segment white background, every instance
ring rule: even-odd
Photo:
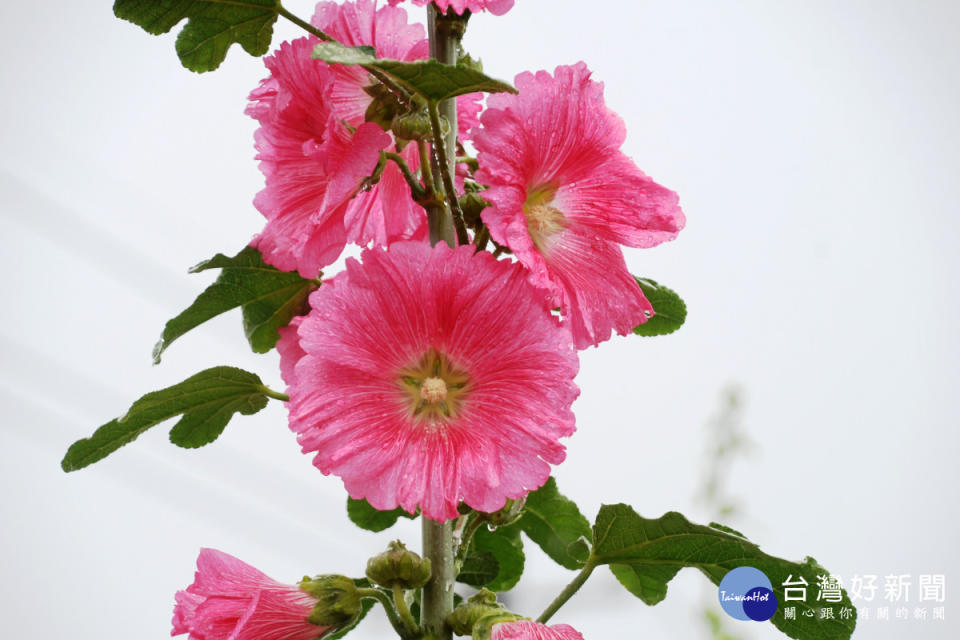
[[[561,487],[592,517],[601,502],[626,501],[651,518],[673,508],[703,522],[713,514],[694,498],[700,481],[707,423],[731,383],[744,390],[743,426],[757,445],[728,480],[743,509],[733,524],[775,554],[797,559],[809,553],[846,581],[856,574],[912,574],[911,617],[920,574],[946,574],[946,621],[862,621],[855,638],[954,638],[958,632],[958,445],[957,232],[960,159],[958,6],[955,2],[585,2],[520,0],[507,17],[475,16],[465,43],[495,77],[585,60],[605,84],[607,101],[629,124],[626,150],[645,171],[680,194],[689,225],[676,242],[651,251],[627,251],[630,268],[681,291],[691,311],[682,332],[659,339],[619,338],[582,354],[577,434],[569,440],[569,459],[555,471]],[[171,35],[155,38],[112,16],[107,2],[3,3],[0,204],[4,230],[0,462],[3,496],[0,506],[0,607],[8,637],[107,639],[167,637],[174,591],[189,584],[199,546],[227,550],[283,581],[318,572],[356,573],[390,537],[353,531],[346,523],[341,482],[319,474],[299,452],[278,402],[253,418],[238,418],[215,445],[191,452],[172,447],[162,426],[96,466],[66,476],[57,464],[69,444],[125,410],[134,398],[212,365],[231,364],[253,370],[280,389],[275,355],[248,355],[236,312],[183,337],[154,368],[149,353],[165,321],[186,306],[213,275],[186,275],[187,267],[219,251],[234,253],[263,223],[250,202],[263,183],[252,157],[254,122],[242,114],[247,94],[264,74],[262,63],[234,47],[220,71],[200,77],[178,67]],[[715,593],[695,571],[681,572],[664,604],[648,609],[601,570],[555,621],[575,624],[587,638],[704,638],[703,598],[716,612]],[[534,616],[571,577],[527,543],[530,574],[510,604]],[[728,630],[754,638],[782,637],[771,626],[728,621]],[[386,637],[380,612],[356,639]],[[309,18],[311,3],[290,0],[289,9]],[[416,547],[416,526],[395,530]],[[279,24],[280,37],[297,37],[295,27]]]

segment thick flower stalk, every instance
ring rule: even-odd
[[[480,195],[491,204],[481,213],[493,239],[510,247],[530,272],[532,283],[549,291],[553,302],[568,319],[578,349],[607,340],[613,331],[625,335],[653,314],[652,307],[628,271],[619,245],[648,248],[675,237],[685,222],[676,194],[652,181],[619,150],[627,134],[622,120],[604,105],[602,84],[592,80],[585,63],[558,67],[553,75],[545,72],[519,74],[515,82],[519,95],[490,95],[475,141],[480,166],[475,179],[490,187]]]
[[[467,246],[454,250],[417,243],[398,243],[385,250],[365,250],[361,262],[349,259],[346,271],[310,296],[311,311],[296,331],[285,331],[280,348],[290,396],[290,424],[305,452],[315,452],[314,463],[321,471],[341,476],[351,497],[367,499],[376,509],[420,509],[427,518],[440,521],[455,518],[459,502],[489,513],[541,486],[549,477],[550,465],[563,461],[566,449],[558,440],[576,429],[570,407],[579,392],[573,381],[579,362],[569,332],[549,313],[542,294],[529,285],[523,268]]]
[[[296,586],[279,583],[233,556],[213,549],[202,549],[197,560],[197,570],[194,582],[184,590],[177,592],[171,635],[189,634],[189,640],[313,640],[326,632],[332,627],[313,624],[307,620],[319,600]]]

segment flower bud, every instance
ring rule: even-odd
[[[431,562],[410,551],[399,540],[389,543],[388,550],[370,559],[367,564],[366,575],[371,582],[387,588],[400,587],[406,589],[413,589],[421,587],[427,583],[431,575]]]
[[[525,499],[521,499],[517,500],[507,499],[504,507],[497,511],[489,514],[485,514],[484,518],[488,524],[494,527],[506,526],[515,522],[519,519],[522,514],[525,503]]]
[[[310,623],[317,625],[334,626],[342,626],[351,622],[362,612],[361,599],[357,591],[357,587],[352,579],[341,575],[323,575],[312,578],[306,577],[299,583],[300,588],[318,599],[308,619]]]
[[[467,636],[472,634],[474,626],[482,618],[492,615],[498,615],[507,612],[497,600],[496,594],[484,588],[476,594],[458,606],[454,610],[447,618],[447,622],[455,634]]]
[[[480,220],[482,210],[488,205],[486,201],[477,194],[469,192],[459,197],[459,204],[466,223],[472,226],[476,225]]]
[[[432,127],[428,112],[423,108],[418,108],[396,115],[393,119],[391,125],[392,130],[398,138],[410,140],[418,140],[432,137]],[[441,116],[440,120],[441,130],[444,135],[449,132],[449,125],[446,119]]]

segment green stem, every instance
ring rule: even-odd
[[[402,156],[392,152],[381,151],[382,158],[391,160],[396,163],[404,177],[410,188],[415,200],[426,195],[426,191],[417,179]]]
[[[467,523],[462,534],[455,560],[455,571],[458,573],[468,555],[472,539],[477,531],[486,521],[478,514],[473,514],[472,518]]]
[[[537,619],[537,622],[545,624],[585,583],[595,568],[594,560],[590,559],[580,572],[549,605]]]
[[[261,384],[258,389],[265,395],[271,398],[279,400],[286,402],[290,400],[290,397],[286,394],[276,391],[266,386]]]
[[[334,38],[323,32],[308,22],[289,12],[285,7],[278,5],[277,9],[279,14],[291,22],[302,28],[313,35],[326,42],[334,41]]]
[[[445,621],[453,609],[454,563],[452,529],[451,522],[437,522],[422,516],[423,555],[431,561],[432,574],[430,580],[423,588],[421,622],[424,629],[434,640],[452,640],[452,633]]]
[[[437,103],[430,101],[428,109],[435,142],[434,147],[437,156],[443,183],[456,231],[458,244],[463,245],[470,243],[467,234],[458,200],[453,176],[455,170],[454,157],[448,154],[447,144],[439,142],[444,140],[440,121],[439,107]],[[455,139],[456,133],[456,106],[454,100],[448,100],[444,103],[453,103],[453,120],[450,125]]]
[[[394,605],[390,597],[385,593],[375,588],[358,588],[357,593],[362,598],[373,598],[380,602],[383,606],[389,621],[399,636],[404,639],[412,638],[415,633],[415,627],[412,632],[408,630],[404,623],[400,618]]]
[[[484,224],[475,235],[474,244],[477,248],[477,250],[481,251],[485,250],[490,238],[489,228]]]
[[[392,590],[394,604],[401,620],[411,635],[416,635],[419,630],[416,622],[414,619],[406,602],[403,588],[399,586],[394,586]]]
[[[423,180],[424,189],[428,192],[434,192],[434,184],[429,154],[426,144],[422,139],[418,139],[416,143],[418,147],[421,173]]]

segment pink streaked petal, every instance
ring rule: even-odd
[[[483,103],[484,94],[480,93],[472,93],[457,97],[457,114],[458,136],[460,140],[471,140],[474,129],[480,126],[480,114],[483,109]]]
[[[428,519],[442,520],[454,517],[460,500],[477,508],[496,510],[508,498],[519,498],[542,484],[565,453],[558,439],[572,433],[575,427],[570,405],[579,393],[572,380],[578,367],[570,333],[550,315],[543,294],[530,286],[522,267],[464,247],[454,250],[417,243],[395,243],[388,250],[365,250],[362,263],[348,259],[346,272],[311,295],[312,310],[299,328],[300,346],[307,354],[298,361],[290,394],[290,421],[304,452],[315,452],[314,463],[321,471],[341,476],[350,495],[367,499],[378,509],[421,509]],[[431,351],[442,353],[467,374],[471,385],[455,417],[434,422],[414,417],[396,375]]]
[[[583,636],[571,626],[563,624],[550,626],[530,621],[519,621],[498,624],[493,627],[491,636],[492,640],[584,640]]]
[[[608,159],[597,172],[578,181],[564,184],[557,191],[554,204],[571,223],[585,228],[615,243],[638,248],[649,248],[674,239],[685,224],[685,217],[678,204],[678,197],[676,193],[656,183],[637,168],[629,158],[619,152]]]
[[[330,628],[310,624],[307,620],[317,600],[294,585],[281,584],[236,558],[215,550],[203,549],[198,558],[196,579],[186,590],[177,593],[171,635],[189,634],[190,640],[312,640]]]
[[[322,157],[329,180],[321,210],[326,211],[333,211],[346,204],[360,188],[364,178],[372,174],[378,162],[380,151],[392,144],[392,138],[377,125],[372,123],[363,123],[352,132],[338,119],[331,119],[327,131],[327,141],[322,150]],[[352,235],[348,228],[348,238]]]
[[[280,369],[282,378],[288,387],[294,385],[295,375],[295,365],[305,354],[299,343],[299,338],[297,331],[305,316],[295,316],[287,326],[278,329],[279,338],[276,345],[277,350],[280,357]]]
[[[572,227],[556,235],[555,242],[544,259],[552,276],[561,287],[563,312],[567,315],[578,350],[607,340],[613,331],[626,336],[635,327],[645,321],[654,310],[627,269],[621,250],[617,245],[577,228]]]

